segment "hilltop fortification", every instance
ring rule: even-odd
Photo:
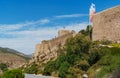
[[[74,36],[75,34],[75,32],[74,31],[66,30],[60,30],[58,33],[58,37],[54,38],[50,40],[45,40],[40,43],[42,44],[37,44],[36,47],[35,52],[33,58],[30,62],[35,62],[40,64],[44,64],[51,60],[51,59],[55,59],[57,57],[58,53],[57,51],[59,47],[60,48],[61,47],[62,48],[65,43],[66,39]]]
[[[114,7],[103,11],[94,15],[93,24],[93,32],[92,37],[93,41],[100,40],[100,41],[103,40],[107,40],[120,43],[120,6],[116,6],[118,7]]]

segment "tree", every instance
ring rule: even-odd
[[[91,42],[89,38],[84,35],[79,34],[78,33],[75,37],[67,39],[65,46],[66,48],[67,54],[71,54],[69,55],[74,54],[79,54],[79,55],[84,52],[84,53],[88,52]]]
[[[62,63],[59,69],[59,76],[62,78],[66,78],[66,75],[70,66],[70,64],[66,61]]]
[[[92,39],[92,26],[90,25],[89,24],[85,30],[81,30],[79,33],[83,34],[83,35],[91,37],[89,38]]]

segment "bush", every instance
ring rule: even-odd
[[[3,63],[0,63],[0,69],[3,71],[7,70],[7,65]]]
[[[24,78],[24,76],[23,72],[19,69],[15,69],[11,70],[8,70],[4,72],[1,78]]]
[[[64,61],[66,61],[67,58],[65,54],[63,54],[59,56],[56,60],[56,68],[59,69],[59,68]]]
[[[89,64],[92,65],[96,63],[101,57],[101,53],[100,50],[102,49],[95,47],[93,49],[92,47],[89,51],[89,56],[90,56],[89,60]]]
[[[65,62],[62,63],[59,69],[59,76],[62,78],[66,78],[67,72],[68,74],[68,70],[70,66],[70,64],[69,63],[65,61]]]
[[[38,65],[34,63],[32,65],[27,67],[24,71],[25,72],[31,74],[37,74],[38,70]]]
[[[66,49],[68,55],[75,54],[79,55],[84,52],[85,53],[86,51],[87,53],[91,44],[91,42],[89,38],[83,35],[77,34],[79,35],[77,35],[73,38],[71,38],[67,39],[65,46],[65,50]]]
[[[87,60],[81,60],[79,64],[79,69],[80,67],[83,71],[87,71],[90,65],[89,64]]]
[[[56,69],[56,65],[55,61],[51,61],[47,63],[44,69],[43,74],[46,75],[51,75],[53,71],[54,72]]]
[[[92,35],[92,26],[90,25],[88,25],[86,29],[87,30],[82,30],[78,32],[82,34],[84,34],[82,35],[88,36]]]
[[[80,59],[80,56],[73,54],[72,55],[68,55],[66,58],[67,62],[71,64],[72,65],[74,65],[76,61]]]
[[[115,71],[115,70],[120,68],[120,60],[119,62],[120,58],[120,48],[114,47],[111,48],[103,47],[102,50],[101,50],[103,54],[98,64],[101,66],[101,70],[96,74],[96,78],[101,78],[105,77],[105,76],[110,74]],[[116,76],[115,78],[117,78]],[[117,74],[117,73],[116,72],[116,74]]]

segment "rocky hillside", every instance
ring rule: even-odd
[[[43,45],[43,41],[36,50],[36,58],[35,55],[34,53],[34,58],[32,58],[32,62],[26,65],[26,68],[23,68],[24,72],[32,74],[39,74],[48,75],[56,77],[65,78],[83,78],[84,75],[86,75],[90,78],[120,78],[119,72],[120,68],[120,48],[120,44],[115,43],[108,41],[94,41],[90,40],[89,35],[88,26],[87,29],[83,31],[82,29],[78,34],[76,34],[73,38],[73,35],[68,37],[63,35],[65,37],[67,37],[65,42],[61,47],[56,45],[51,45],[51,46],[49,49],[47,44],[50,44],[50,41],[47,41],[45,45]],[[61,35],[60,38],[58,37],[59,40],[61,37],[64,41],[64,37],[63,39],[62,37]],[[54,56],[54,52],[57,55],[55,56]],[[52,55],[55,57],[53,57],[49,56]],[[61,44],[63,42],[62,40]],[[55,50],[54,47],[56,48]],[[60,47],[58,48],[55,47]],[[47,53],[49,54],[45,54],[46,53]],[[45,55],[43,56],[44,53]],[[55,58],[57,59],[54,59]]]
[[[36,73],[37,72],[36,69],[39,70],[43,70],[45,65],[48,61],[53,60],[57,58],[59,54],[60,54],[62,53],[58,52],[58,49],[63,48],[65,47],[63,47],[66,41],[66,39],[70,38],[74,36],[75,36],[75,31],[71,30],[61,30],[59,31],[58,32],[58,37],[54,38],[50,40],[45,40],[41,42],[41,43],[36,45],[36,48],[32,58],[29,62],[30,63],[28,63],[22,67],[25,72],[30,73]],[[40,67],[37,67],[38,66]]]
[[[36,46],[36,50],[32,59],[30,62],[34,62],[42,64],[44,64],[51,60],[52,59],[56,58],[59,53],[57,52],[58,48],[62,48],[65,43],[66,39],[74,36],[75,34],[75,32],[74,31],[66,30],[60,30],[58,33],[58,37],[55,38],[50,40],[46,40],[42,41],[42,43],[41,44],[37,44]]]
[[[19,67],[27,62],[27,61],[31,58],[26,55],[15,50],[7,48],[4,48],[0,47],[0,63],[3,63],[7,65],[9,69],[14,68],[15,68]]]

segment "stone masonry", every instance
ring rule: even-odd
[[[116,7],[111,8],[103,11],[94,15],[93,24],[93,32],[92,37],[93,41],[100,40],[100,41],[103,40],[107,40],[120,43],[120,6],[116,6]]]
[[[39,64],[44,64],[51,60],[51,59],[55,59],[57,57],[58,53],[57,51],[59,47],[63,47],[63,46],[65,43],[66,39],[74,36],[75,34],[75,32],[74,31],[66,30],[60,30],[58,33],[58,37],[54,38],[50,40],[45,40],[40,43],[42,44],[37,44],[36,47],[35,52],[33,58],[30,62],[35,62]]]

